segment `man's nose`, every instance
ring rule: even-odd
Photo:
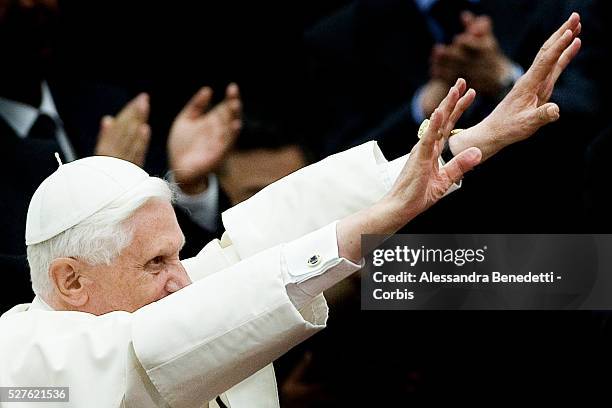
[[[183,266],[179,263],[176,268],[171,268],[170,275],[166,283],[166,287],[165,288],[167,292],[172,293],[177,291],[190,284],[191,284],[191,281],[185,270]]]

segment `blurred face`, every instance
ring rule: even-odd
[[[238,151],[232,153],[224,163],[223,173],[220,177],[221,185],[228,196],[232,205],[237,204],[249,198],[268,185],[284,177],[305,166],[307,162],[302,150],[299,146],[287,146],[279,149],[260,149],[242,152]]]
[[[111,265],[83,266],[81,283],[88,294],[88,300],[82,311],[98,315],[119,310],[133,312],[141,307],[165,297],[191,283],[178,257],[179,252],[184,243],[184,237],[176,219],[174,211],[170,203],[153,199],[137,210],[129,221],[133,229],[133,240],[114,261]]]

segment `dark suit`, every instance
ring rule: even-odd
[[[3,159],[0,163],[0,171],[7,185],[0,204],[0,267],[4,273],[11,273],[14,286],[13,290],[4,290],[1,297],[0,311],[16,304],[31,301],[33,295],[29,286],[29,273],[25,259],[25,228],[27,209],[31,198],[38,185],[48,176],[57,169],[57,162],[53,154],[59,149],[54,137],[47,140],[29,138],[21,139],[4,120],[0,117],[0,149],[3,153]],[[127,95],[117,88],[88,83],[76,82],[71,85],[58,81],[49,81],[50,87],[58,113],[64,124],[64,129],[78,158],[93,154],[100,121],[104,114],[116,114],[128,100]]]

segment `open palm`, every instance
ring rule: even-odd
[[[432,115],[428,126],[421,139],[413,148],[406,164],[402,170],[389,194],[402,206],[402,218],[406,221],[426,210],[443,197],[452,185],[460,180],[464,174],[480,162],[481,156],[480,149],[473,147],[465,150],[452,159],[449,163],[441,165],[439,160],[444,141],[449,135],[456,122],[475,98],[475,91],[471,89],[466,91],[466,84],[463,79],[459,79]]]
[[[528,71],[518,80],[513,88],[485,120],[491,126],[494,133],[504,134],[503,144],[508,145],[527,138],[537,131],[540,127],[559,118],[559,108],[556,104],[549,101],[556,83],[560,75],[580,49],[581,43],[578,37],[581,29],[580,16],[574,12],[565,23],[544,43]]]
[[[174,174],[175,180],[184,190],[200,185],[206,180],[206,176],[221,163],[231,148],[241,128],[241,104],[239,92],[237,85],[231,84],[227,87],[225,99],[213,108],[208,110],[212,97],[212,90],[207,87],[202,88],[187,104],[176,118],[171,129],[168,141],[168,151],[170,166]]]

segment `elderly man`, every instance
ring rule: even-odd
[[[26,228],[26,239],[35,298],[31,304],[16,306],[0,318],[0,385],[14,387],[37,386],[68,386],[70,403],[52,403],[47,406],[102,407],[204,407],[273,407],[278,405],[271,361],[325,326],[328,310],[321,292],[360,268],[360,234],[392,234],[437,201],[473,167],[508,145],[526,138],[542,126],[560,117],[557,105],[548,102],[555,81],[580,48],[578,15],[574,13],[543,47],[534,64],[492,114],[476,126],[447,138],[455,123],[476,95],[459,79],[441,103],[409,156],[387,163],[373,141],[303,169],[275,183],[222,215],[226,234],[206,246],[197,257],[180,262],[178,254],[184,240],[170,203],[172,194],[166,184],[127,162],[107,157],[89,157],[62,166],[41,184],[30,203]],[[443,150],[456,156],[447,163],[438,164]]]

